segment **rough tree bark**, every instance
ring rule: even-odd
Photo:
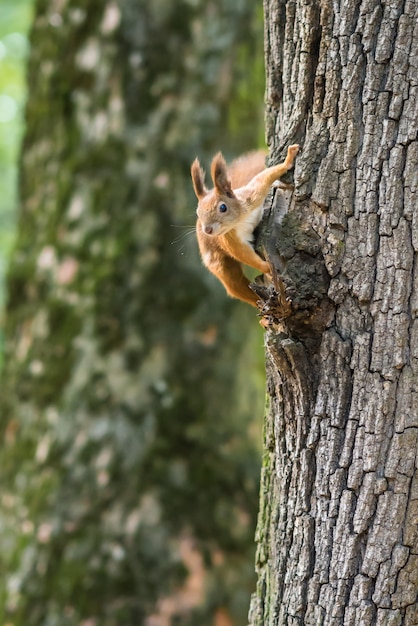
[[[291,317],[281,320],[278,312],[269,317],[273,326],[266,334],[269,409],[265,429],[265,446],[257,540],[258,584],[250,612],[251,625],[418,625],[418,483],[417,460],[418,418],[418,311],[417,114],[418,4],[413,0],[354,0],[340,1],[266,0],[267,100],[267,135],[273,158],[277,162],[288,144],[298,141],[304,146],[294,171],[295,191],[276,197],[275,209],[265,230],[264,242],[273,256],[293,301]]]

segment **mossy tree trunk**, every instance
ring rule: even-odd
[[[0,592],[1,621],[15,626],[58,625],[132,626],[166,624],[243,623],[252,579],[252,548],[258,474],[257,450],[250,432],[254,422],[256,387],[247,372],[260,331],[253,312],[228,300],[219,285],[200,267],[195,244],[186,245],[175,224],[194,226],[195,203],[189,178],[190,160],[219,148],[232,151],[252,147],[258,136],[257,54],[254,48],[256,21],[252,3],[192,2],[37,0],[32,31],[26,133],[22,152],[19,231],[9,275],[5,362],[1,396],[1,570],[8,573]],[[243,90],[243,68],[253,80],[253,91]],[[236,117],[230,109],[238,103]]]
[[[266,419],[257,558],[258,585],[250,613],[251,626],[316,625],[418,625],[418,458],[418,308],[417,115],[418,4],[413,1],[294,1],[265,0],[267,60],[267,134],[274,161],[278,161],[289,143],[299,142],[304,147],[295,167],[295,193],[276,194],[273,213],[264,237],[293,301],[293,314],[287,319],[271,316],[272,327],[266,335],[269,410]]]

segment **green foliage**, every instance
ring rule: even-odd
[[[17,165],[19,146],[23,128],[23,109],[25,100],[26,88],[24,77],[25,62],[28,48],[28,41],[26,35],[31,18],[32,0],[3,0],[0,4],[0,315],[4,304],[4,279],[8,256],[13,243],[15,227],[15,216],[17,197]],[[2,331],[0,327],[0,365],[2,352]]]

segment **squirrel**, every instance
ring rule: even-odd
[[[288,147],[286,159],[283,163],[265,168],[265,153],[261,151],[250,153],[233,161],[228,169],[221,151],[215,155],[211,164],[211,175],[214,185],[213,190],[208,190],[205,185],[205,174],[196,157],[191,167],[193,187],[198,200],[196,231],[201,256],[204,264],[223,284],[229,295],[257,307],[258,296],[249,288],[250,282],[244,274],[241,263],[255,268],[264,274],[270,275],[271,270],[268,262],[260,257],[254,250],[254,230],[260,222],[263,214],[263,204],[272,184],[292,167],[300,146],[296,144]]]

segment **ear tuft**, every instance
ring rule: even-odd
[[[196,195],[199,200],[207,194],[208,190],[206,189],[204,180],[205,178],[205,174],[197,157],[192,164],[191,169],[191,174],[194,190]]]
[[[221,152],[218,152],[215,156],[212,161],[211,168],[211,174],[213,182],[217,191],[230,197],[234,195],[232,190],[231,183],[228,178],[227,168],[225,160]]]

